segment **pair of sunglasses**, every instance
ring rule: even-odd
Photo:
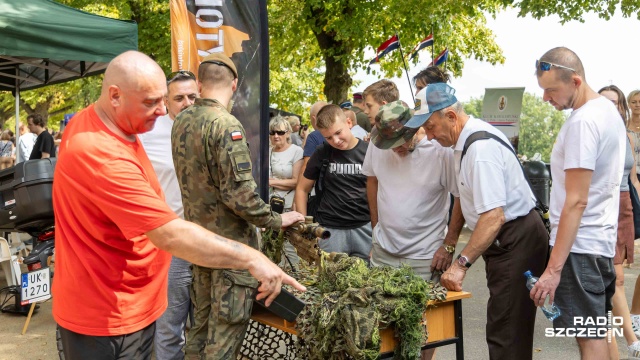
[[[180,70],[180,71],[173,72],[167,76],[167,85],[174,81],[179,80],[196,80],[196,77],[192,72],[184,70]]]
[[[564,69],[569,70],[573,72],[576,72],[576,70],[572,68],[566,66],[553,63],[544,61],[536,60],[536,68],[541,70],[542,71],[548,71],[553,67],[561,68]]]
[[[287,132],[288,131],[270,131],[269,134],[270,135],[272,136],[276,134],[280,136],[284,136]]]

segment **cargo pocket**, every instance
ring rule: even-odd
[[[221,294],[220,318],[228,324],[242,324],[250,319],[253,302],[253,295],[258,285],[258,281],[246,271],[232,270],[223,270],[223,288]]]
[[[592,257],[588,256],[583,257],[582,265],[579,277],[582,286],[587,292],[595,294],[603,294],[605,291],[605,287],[604,282],[600,273],[598,265],[596,259]]]

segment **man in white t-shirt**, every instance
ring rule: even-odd
[[[167,80],[167,94],[165,100],[167,108],[167,115],[158,117],[153,130],[139,135],[140,140],[152,164],[164,193],[166,202],[176,214],[183,218],[183,207],[181,194],[172,156],[171,139],[171,134],[173,123],[177,114],[194,103],[199,94],[195,76],[186,70],[170,74]],[[192,279],[190,267],[190,263],[177,257],[172,257],[169,273],[168,292],[168,305],[166,311],[156,322],[156,330],[154,342],[156,356],[157,360],[183,358],[185,354],[181,351],[185,343],[185,331],[186,323],[191,304],[190,289]]]
[[[458,228],[447,233],[447,220],[450,203],[449,192],[457,196],[452,149],[443,147],[436,142],[429,141],[423,129],[410,129],[403,126],[411,117],[411,110],[400,101],[394,101],[380,107],[371,136],[371,143],[376,146],[369,146],[363,165],[363,172],[367,177],[367,194],[371,213],[375,212],[377,216],[372,216],[373,236],[373,245],[371,257],[371,265],[399,267],[404,264],[411,266],[417,274],[427,281],[432,278],[432,270],[443,271],[450,265],[461,228],[462,221],[453,221],[460,224]],[[431,263],[437,250],[449,255],[436,265]],[[456,213],[461,219],[461,213]]]
[[[536,74],[539,85],[544,91],[543,99],[559,110],[573,110],[559,132],[551,154],[551,170],[553,181],[550,203],[551,241],[552,248],[548,266],[530,293],[531,297],[537,305],[542,305],[548,295],[563,314],[554,321],[554,328],[590,328],[576,338],[583,358],[609,359],[605,326],[600,325],[597,319],[607,319],[608,311],[612,310],[611,299],[615,290],[615,272],[613,264],[617,234],[619,207],[619,186],[622,178],[626,146],[625,128],[614,105],[589,87],[585,79],[585,72],[580,59],[572,50],[562,47],[549,50],[536,63]],[[594,321],[593,325],[574,324],[577,318],[586,323]]]
[[[540,216],[535,210],[535,197],[525,177],[518,160],[506,137],[501,132],[485,122],[467,115],[455,96],[455,90],[444,83],[432,83],[415,95],[416,110],[413,117],[405,126],[409,128],[423,127],[430,140],[436,139],[443,147],[454,147],[454,163],[462,213],[472,233],[468,243],[460,252],[457,258],[441,277],[441,283],[450,290],[461,291],[464,278],[468,269],[481,255],[484,259],[489,297],[487,312],[486,339],[491,359],[531,359],[532,355],[536,308],[529,298],[523,274],[527,269],[538,275],[543,271],[548,249],[548,234]],[[487,138],[467,144],[467,139],[479,130],[499,139]]]

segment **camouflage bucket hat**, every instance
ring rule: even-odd
[[[403,125],[413,116],[410,108],[406,106],[400,101],[395,101],[381,106],[375,120],[375,126],[371,132],[371,142],[377,147],[381,149],[391,149],[402,145],[414,136],[418,129],[407,128]]]

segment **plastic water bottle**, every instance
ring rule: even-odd
[[[549,298],[548,294],[542,307],[541,305],[541,309],[545,316],[551,321],[557,318],[561,315],[560,309],[554,304],[549,304]],[[523,275],[527,278],[526,285],[529,290],[531,290],[539,279],[536,277],[534,277],[530,271],[526,271]]]

